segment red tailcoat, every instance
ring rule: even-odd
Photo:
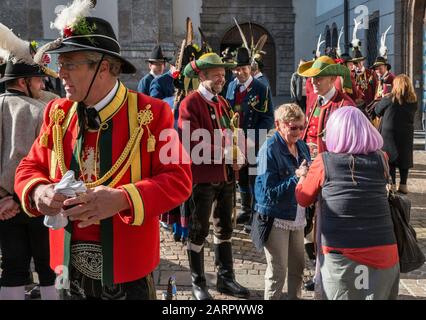
[[[159,215],[176,207],[182,203],[190,196],[192,185],[190,163],[182,164],[182,150],[177,134],[173,129],[173,116],[167,104],[159,100],[127,90],[121,83],[115,96],[109,104],[98,113],[102,123],[106,124],[100,135],[99,141],[100,163],[106,163],[109,170],[122,153],[134,128],[138,126],[138,111],[151,110],[153,119],[144,128],[142,139],[130,167],[114,187],[124,190],[131,208],[128,212],[121,212],[110,218],[100,222],[103,260],[102,282],[106,284],[130,282],[144,277],[153,271],[159,263],[160,254],[159,245]],[[27,157],[23,159],[16,171],[15,190],[22,202],[24,210],[31,216],[37,216],[41,213],[31,206],[29,195],[36,186],[58,182],[62,176],[57,164],[57,154],[52,151],[53,142],[50,113],[58,107],[66,113],[62,123],[65,166],[69,169],[79,129],[75,103],[65,99],[51,101],[46,109],[40,139],[44,133],[48,134],[48,145],[36,140]],[[68,228],[50,232],[51,266],[54,270],[59,265],[69,266],[69,248],[72,235]],[[164,145],[171,146],[177,153],[178,160],[170,164],[160,160],[160,150]],[[165,130],[176,133],[176,137],[161,142],[160,133]],[[147,141],[150,131],[156,140],[155,150],[147,150]],[[174,141],[171,145],[170,140]]]
[[[392,93],[393,83],[395,76],[393,73],[388,72],[388,73],[384,78],[382,82],[377,76],[376,78],[375,99],[379,100],[387,94]]]
[[[374,72],[369,69],[365,69],[364,73],[358,75],[357,73],[355,76],[357,90],[361,93],[360,98],[364,101],[366,106],[370,105],[370,103],[374,101],[375,92],[376,86],[376,76]]]
[[[326,152],[326,146],[323,140],[323,132],[325,128],[330,115],[333,112],[339,108],[345,106],[355,106],[355,104],[351,98],[346,94],[336,89],[336,92],[333,98],[325,105],[321,107],[319,116],[318,123],[313,124],[313,116],[315,109],[317,106],[318,95],[313,93],[310,98],[311,105],[307,105],[307,112],[308,118],[307,120],[308,124],[303,134],[303,138],[306,142],[308,136],[308,132],[313,130],[317,139],[316,143],[318,147],[318,153]],[[314,129],[310,126],[315,125]]]

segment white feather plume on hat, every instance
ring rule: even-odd
[[[382,35],[381,38],[381,45],[379,51],[380,55],[383,57],[387,58],[388,49],[386,45],[386,41],[387,35],[390,30],[392,27],[392,25],[390,25],[387,29]]]
[[[91,9],[92,9],[93,5],[92,1],[88,0],[75,0],[70,6],[66,7],[62,10],[60,12],[54,22],[52,22],[50,27],[58,29],[62,34],[65,28],[70,27],[77,23],[81,18],[89,15]]]
[[[7,61],[9,57],[9,52],[4,50],[0,48],[0,60],[2,60],[2,63]]]
[[[6,61],[11,59],[13,63],[21,62],[26,63],[30,65],[35,64],[30,51],[30,43],[21,39],[13,33],[13,31],[4,25],[0,23],[0,47],[3,51],[2,56]]]

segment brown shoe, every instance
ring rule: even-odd
[[[406,184],[400,184],[398,189],[398,193],[399,192],[403,194],[408,194],[408,189]]]

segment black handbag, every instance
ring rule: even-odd
[[[393,192],[389,192],[388,199],[390,207],[392,219],[394,226],[394,230],[398,246],[398,250],[400,263],[400,273],[408,273],[421,267],[425,261],[425,257],[421,249],[418,244],[415,229],[409,224],[411,203],[409,199]]]
[[[410,218],[411,202],[408,198],[396,193],[389,187],[388,198],[389,205],[390,207],[391,215],[394,227],[394,231],[398,247],[399,260],[401,273],[407,273],[415,270],[421,267],[425,263],[426,258],[418,244],[415,230],[410,224]],[[382,154],[382,159],[389,184],[389,165]]]

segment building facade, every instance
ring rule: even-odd
[[[413,81],[419,100],[419,111],[417,115],[416,127],[420,129],[422,125],[421,121],[426,102],[426,44],[426,31],[425,0],[367,0],[316,0],[316,9],[315,30],[317,39],[321,33],[327,43],[321,48],[330,47],[334,47],[337,42],[338,33],[343,25],[345,32],[341,45],[342,49],[346,46],[346,51],[350,53],[348,45],[351,41],[355,18],[364,21],[362,28],[357,34],[362,43],[362,51],[367,60],[367,65],[372,65],[380,47],[380,37],[392,25],[386,40],[389,61],[392,66],[392,72],[397,74],[404,73],[410,76]]]
[[[265,47],[265,72],[270,79],[274,95],[288,95],[290,78],[295,66],[295,23],[297,8],[293,8],[293,3],[307,3],[312,0],[293,1],[289,0],[184,0],[102,0],[97,3],[92,15],[107,19],[111,22],[121,44],[122,54],[137,66],[138,73],[122,78],[131,88],[136,88],[137,82],[147,71],[146,59],[152,49],[157,43],[161,44],[165,53],[169,56],[175,53],[185,34],[185,22],[188,15],[192,19],[196,37],[200,26],[214,50],[218,52],[226,46],[236,47],[242,43],[232,17],[237,18],[248,38],[250,37],[249,21],[256,39],[263,34],[268,34],[268,41]],[[50,29],[50,22],[54,20],[56,11],[71,0],[5,0],[0,2],[0,21],[11,28],[24,39],[34,39],[43,42],[54,39],[59,35],[56,31]],[[303,45],[307,42],[299,42]]]

